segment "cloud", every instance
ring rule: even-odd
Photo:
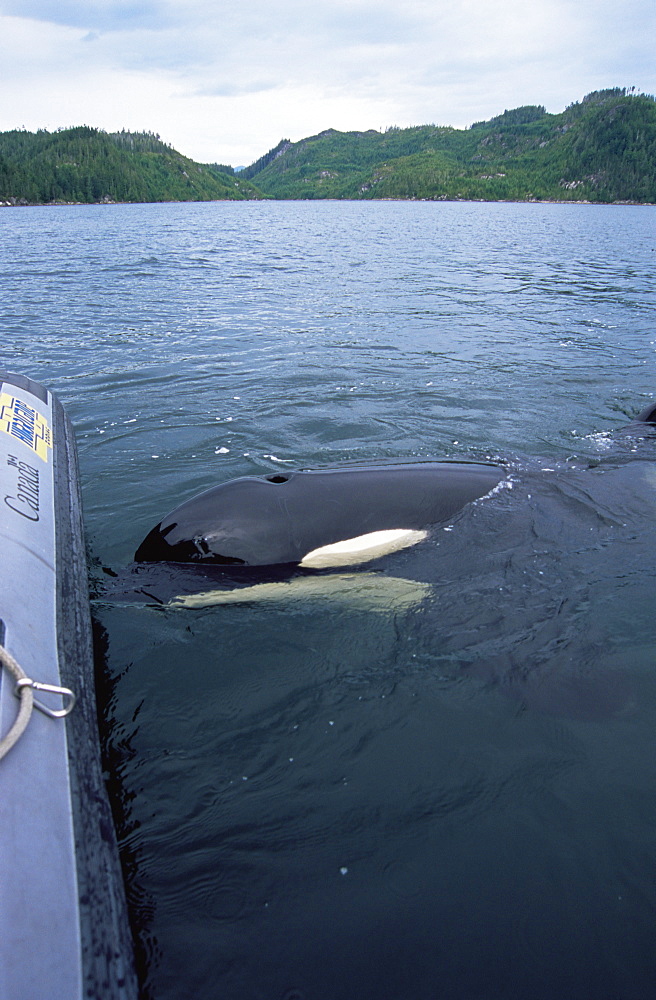
[[[247,4],[217,4],[215,0],[91,0],[53,4],[50,0],[0,0],[0,72],[4,80],[0,128],[67,124],[82,121],[108,128],[151,128],[197,159],[248,162],[275,144],[282,135],[297,139],[329,127],[356,129],[433,121],[461,127],[523,103],[543,103],[554,112],[600,86],[631,85],[653,92],[655,81],[651,40],[656,26],[652,0],[625,0],[622,7],[603,0],[505,0],[409,0],[402,6],[394,0],[252,0]]]
[[[168,19],[167,10],[168,5],[156,2],[124,2],[117,0],[110,2],[103,0],[85,0],[79,3],[72,0],[57,0],[56,4],[48,0],[2,0],[1,11],[4,15],[24,18],[58,26],[107,31],[146,27],[157,29],[165,25]]]

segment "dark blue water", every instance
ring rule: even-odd
[[[14,209],[0,212],[1,367],[27,373],[58,391],[77,429],[99,641],[102,714],[145,996],[207,1000],[526,1000],[650,1000],[656,993],[656,758],[656,619],[652,594],[656,538],[656,442],[611,435],[652,399],[656,384],[653,316],[655,209],[623,206],[389,203],[212,204]],[[122,576],[145,532],[179,501],[233,476],[399,456],[508,459],[512,487],[466,509],[421,545],[387,557],[316,592],[264,603],[181,609],[115,602],[106,570]]]

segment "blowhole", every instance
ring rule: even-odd
[[[276,484],[282,484],[288,481],[289,477],[281,474],[274,474],[266,477],[267,481]]]

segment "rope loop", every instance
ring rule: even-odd
[[[62,718],[69,714],[75,704],[76,696],[70,689],[54,685],[37,682],[28,677],[15,659],[4,646],[0,645],[0,666],[4,666],[13,677],[15,682],[15,694],[21,703],[14,723],[4,738],[0,738],[0,760],[7,754],[21,737],[29,722],[34,707],[51,718]],[[59,709],[52,709],[34,697],[35,690],[62,695],[63,707]]]
[[[5,737],[0,737],[0,760],[8,753],[20,738],[28,725],[32,712],[34,701],[33,691],[31,685],[21,685],[19,692],[20,706],[16,719]],[[18,663],[5,647],[0,644],[0,663],[13,677],[17,684],[28,679],[26,675]]]

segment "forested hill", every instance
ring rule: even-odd
[[[285,140],[241,174],[271,198],[325,198],[372,199],[391,198],[493,200],[568,200],[598,202],[656,202],[656,104],[652,96],[638,95],[617,88],[591,93],[559,114],[547,114],[541,105],[517,108],[463,130],[431,125],[375,131],[342,133],[331,129],[293,144]]]
[[[175,151],[153,134],[124,132],[109,134],[97,129],[82,126],[52,133],[41,131],[34,133],[20,130],[0,133],[0,203],[15,204],[188,201],[207,200],[238,200],[263,197],[246,179],[233,175],[230,167],[198,164]]]
[[[656,203],[656,103],[653,97],[616,88],[593,92],[559,114],[547,114],[543,106],[522,106],[462,130],[434,125],[343,133],[332,129],[295,143],[284,140],[238,174],[227,165],[194,163],[150,133],[109,133],[85,126],[53,132],[0,132],[0,204],[34,204],[219,200],[336,198],[340,199],[531,200]]]

